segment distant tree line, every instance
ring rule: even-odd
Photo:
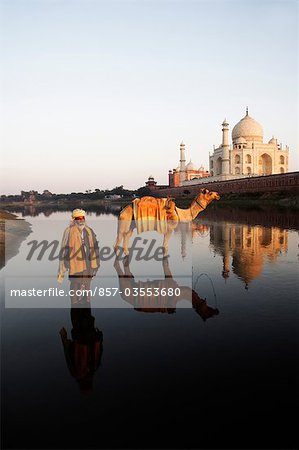
[[[0,202],[26,202],[33,203],[41,201],[48,201],[55,202],[60,201],[91,200],[99,200],[115,195],[125,199],[144,196],[145,195],[151,195],[151,191],[146,187],[142,187],[136,190],[125,189],[123,185],[119,185],[110,190],[107,189],[103,190],[97,188],[93,190],[89,189],[84,192],[73,192],[69,194],[57,194],[53,193],[48,190],[45,190],[41,193],[35,190],[27,191],[21,191],[21,195],[1,195]]]

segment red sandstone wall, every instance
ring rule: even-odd
[[[169,195],[176,197],[187,195],[196,195],[200,188],[207,188],[207,189],[219,192],[220,194],[235,193],[271,192],[276,191],[290,191],[299,193],[299,172],[293,172],[289,173],[257,177],[252,177],[240,180],[234,180],[218,182],[206,183],[190,186],[192,185],[187,186],[161,189],[154,194],[161,197]]]

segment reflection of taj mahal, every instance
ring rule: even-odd
[[[230,257],[232,260],[232,269],[235,274],[244,281],[246,287],[253,280],[261,275],[264,261],[275,262],[279,253],[288,251],[288,231],[280,228],[266,228],[259,226],[252,226],[240,224],[219,223],[211,225],[210,234],[211,245],[217,253],[222,255],[223,259],[223,270],[222,274],[224,278],[228,278],[230,271]]]
[[[225,119],[222,125],[222,144],[214,150],[213,154],[209,156],[210,172],[211,177],[217,177],[217,179],[226,179],[237,178],[247,176],[254,176],[269,175],[279,173],[284,173],[288,171],[288,147],[283,148],[273,136],[268,143],[263,143],[263,127],[249,115],[247,109],[246,114],[234,127],[232,131],[232,145],[229,144],[229,125]]]
[[[187,240],[194,239],[198,236],[204,237],[210,235],[210,245],[214,252],[222,257],[222,275],[225,280],[229,278],[231,271],[240,279],[244,282],[246,288],[248,288],[249,283],[258,278],[262,273],[265,262],[271,263],[275,263],[279,255],[288,251],[288,230],[275,227],[266,227],[262,226],[225,222],[221,221],[217,222],[207,220],[202,222],[182,223],[174,232],[180,235],[181,243],[181,254],[183,258],[187,255]]]

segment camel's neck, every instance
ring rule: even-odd
[[[197,217],[197,215],[207,207],[209,203],[206,199],[201,197],[202,196],[199,196],[193,200],[189,208],[183,209],[176,207],[176,210],[180,221],[191,221]]]
[[[192,203],[190,207],[190,211],[192,218],[192,220],[196,218],[198,214],[204,210],[205,210],[208,205],[208,201],[204,198],[201,198],[201,196],[198,196]]]

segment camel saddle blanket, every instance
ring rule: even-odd
[[[133,204],[133,209],[134,217],[138,234],[147,231],[157,231],[164,234],[167,230],[167,212],[165,208],[167,198],[157,198],[149,196],[145,196],[140,199],[136,199],[132,202]]]

